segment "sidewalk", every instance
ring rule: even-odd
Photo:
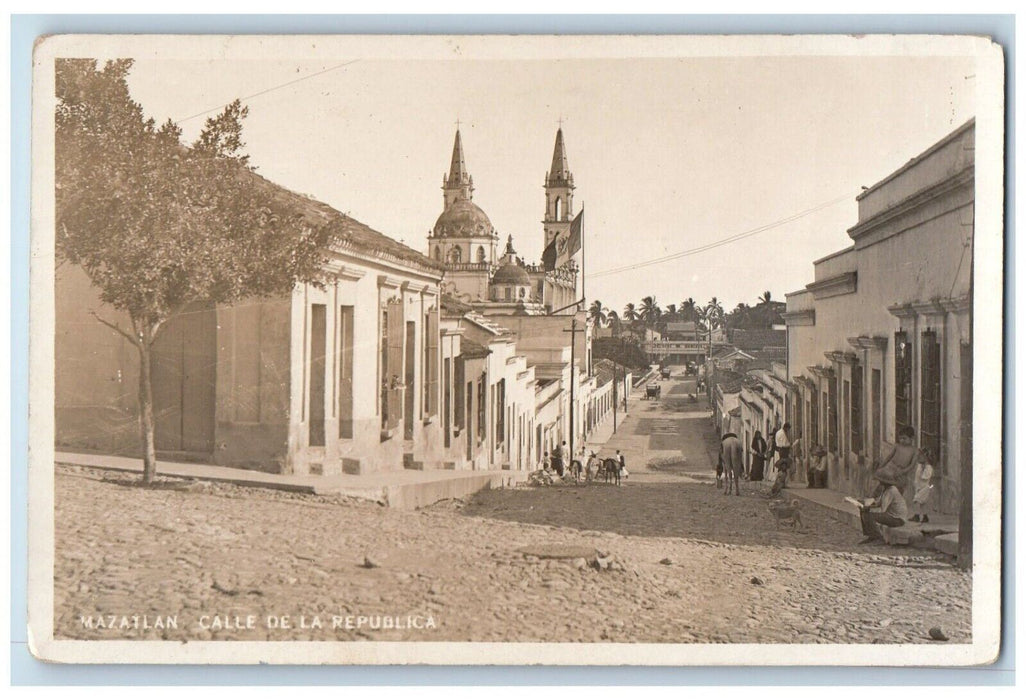
[[[465,497],[484,489],[509,486],[527,477],[525,472],[501,470],[477,471],[428,470],[403,470],[356,475],[283,475],[214,465],[157,460],[158,475],[230,483],[242,486],[273,489],[323,495],[342,495],[376,502],[391,507],[403,509],[416,509],[441,500]],[[106,470],[135,473],[143,473],[142,459],[118,456],[56,452],[55,462]]]
[[[902,528],[882,528],[887,544],[906,545],[926,549],[931,549],[955,556],[958,551],[958,522],[956,516],[940,514],[930,515],[930,521],[926,524],[907,522]],[[787,488],[784,493],[802,500],[816,508],[825,510],[829,516],[856,529],[861,530],[858,508],[844,499],[844,494],[828,489],[809,489],[800,484]]]

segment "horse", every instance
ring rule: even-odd
[[[621,475],[621,466],[619,460],[615,458],[610,457],[603,460],[604,481],[607,483],[613,481],[616,485],[620,485]]]

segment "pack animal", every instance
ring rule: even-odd
[[[614,458],[607,458],[603,460],[603,471],[604,481],[607,483],[611,481],[617,485],[620,485],[621,473],[620,462]]]
[[[767,507],[774,518],[778,529],[783,524],[790,524],[792,528],[796,530],[805,528],[801,520],[800,503],[799,499],[792,499],[789,503],[781,500],[776,500],[769,503]]]

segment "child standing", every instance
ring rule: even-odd
[[[925,523],[929,522],[927,511],[929,507],[933,488],[932,482],[934,471],[932,464],[932,456],[929,450],[920,450],[916,457],[916,465],[913,485],[914,489],[913,504],[914,514],[910,521]]]

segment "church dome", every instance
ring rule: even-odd
[[[434,226],[433,233],[435,238],[450,237],[464,238],[475,237],[493,237],[495,233],[494,227],[483,210],[471,201],[466,199],[458,199],[439,216]]]
[[[531,282],[527,273],[523,268],[512,262],[507,262],[496,271],[491,282],[494,285],[503,285],[530,286]]]

